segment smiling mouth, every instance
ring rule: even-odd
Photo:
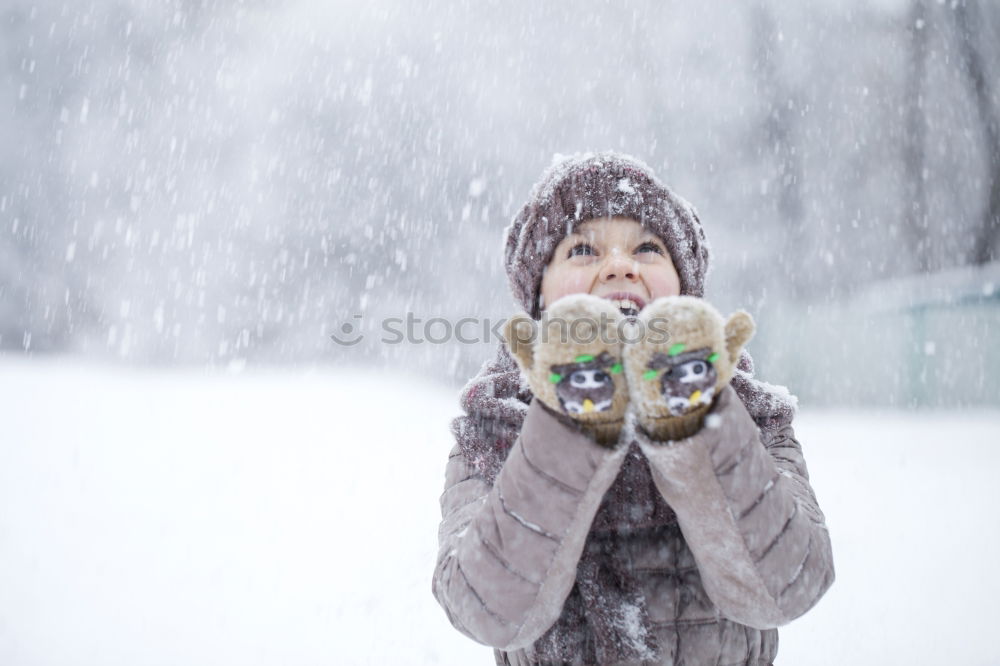
[[[639,312],[639,307],[634,301],[628,300],[623,300],[619,302],[619,308],[623,315],[627,317],[636,317]]]
[[[617,306],[624,316],[631,318],[637,317],[644,304],[639,298],[626,294],[612,294],[605,297]]]

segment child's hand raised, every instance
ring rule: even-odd
[[[556,414],[569,419],[601,444],[611,446],[616,443],[623,421],[629,394],[622,366],[622,331],[627,322],[617,307],[607,300],[587,294],[566,296],[550,306],[539,322],[521,314],[516,315],[507,322],[504,334],[509,349],[527,379],[535,397]]]
[[[754,323],[749,314],[740,310],[724,320],[720,313],[703,299],[687,296],[672,296],[655,300],[640,312],[638,323],[644,338],[625,348],[625,368],[632,400],[641,426],[652,438],[659,440],[675,440],[690,436],[699,430],[713,400],[726,386],[732,377],[743,347],[753,335]]]

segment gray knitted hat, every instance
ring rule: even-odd
[[[703,297],[705,277],[708,269],[709,249],[701,223],[693,206],[671,191],[657,179],[649,167],[633,157],[612,152],[578,154],[556,159],[533,188],[527,202],[508,227],[505,251],[505,265],[512,292],[518,303],[534,318],[540,318],[539,294],[543,273],[557,244],[571,232],[574,224],[601,217],[622,216],[634,219],[661,238],[667,246],[680,279],[681,294]]]

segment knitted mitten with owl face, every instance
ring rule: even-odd
[[[743,347],[754,333],[754,322],[748,313],[739,310],[726,319],[713,307],[702,299],[689,296],[673,296],[655,300],[640,312],[638,322],[642,336],[637,342],[626,345],[624,364],[632,401],[641,427],[654,439],[663,441],[680,439],[691,436],[702,427],[703,420],[713,401],[731,380]]]
[[[600,444],[610,446],[616,443],[623,421],[629,394],[623,371],[621,334],[625,320],[620,310],[607,300],[584,294],[566,296],[552,304],[538,322],[522,314],[514,315],[505,326],[505,340],[536,398],[563,421],[579,428]]]

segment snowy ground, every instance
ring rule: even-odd
[[[233,375],[186,371],[133,371],[64,362],[0,360],[0,665],[135,665],[491,664],[490,652],[453,631],[430,593],[443,466],[450,446],[447,422],[457,411],[456,392],[415,380],[358,370],[339,372],[256,371]],[[805,412],[797,421],[813,480],[831,529],[839,581],[812,612],[782,631],[779,664],[1000,664],[994,626],[1000,582],[1000,413]]]

